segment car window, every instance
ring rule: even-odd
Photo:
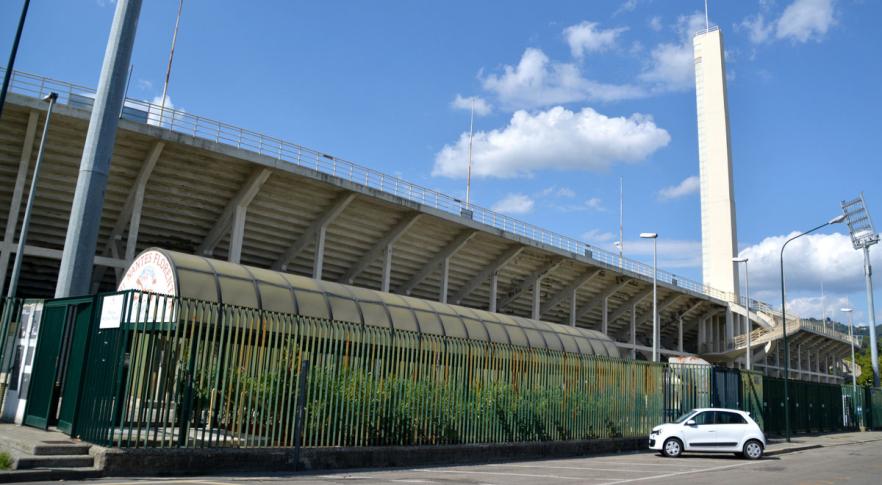
[[[690,411],[682,415],[674,421],[674,423],[679,424],[684,422],[695,412],[694,410],[690,410]]]
[[[746,421],[740,414],[731,412],[716,412],[716,424],[745,424]]]
[[[707,425],[714,424],[714,416],[715,412],[711,411],[707,411],[698,414],[692,418],[695,421],[696,425]]]

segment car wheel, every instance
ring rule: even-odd
[[[681,456],[683,449],[683,444],[679,439],[675,438],[670,438],[664,442],[663,447],[663,451],[664,455],[668,457],[675,458]]]
[[[750,440],[744,445],[742,454],[744,458],[752,460],[756,460],[761,458],[764,452],[762,443],[757,440]]]

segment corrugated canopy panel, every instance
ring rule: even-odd
[[[613,341],[598,331],[579,328],[387,293],[227,262],[194,255],[153,248],[145,251],[132,263],[120,285],[120,290],[134,289],[164,293],[177,290],[177,296],[289,314],[294,314],[427,334],[494,342],[592,355],[620,357],[619,350]],[[162,281],[164,275],[172,281]]]

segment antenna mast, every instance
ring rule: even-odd
[[[620,234],[618,247],[619,251],[620,263],[620,267],[624,266],[623,265],[623,249],[624,245],[623,232],[623,178],[624,177],[620,176],[620,203],[619,232]]]
[[[473,96],[471,105],[469,137],[468,154],[467,180],[466,197],[466,209],[470,208],[470,185],[472,162],[472,151],[473,129],[474,119],[475,99]]]
[[[182,9],[183,4],[183,0],[179,0],[179,4],[173,36],[168,64],[164,82],[160,108],[160,116],[159,125],[162,126],[169,82],[171,69],[173,60],[177,34],[178,32]]]
[[[706,27],[706,31],[709,31],[709,25],[708,6],[708,0],[705,0],[705,13]]]

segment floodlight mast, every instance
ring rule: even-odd
[[[875,230],[863,196],[863,191],[858,198],[848,201],[841,201],[842,209],[848,225],[853,245],[856,250],[863,250],[867,297],[867,304],[871,357],[871,362],[873,373],[873,387],[879,387],[880,383],[877,346],[873,286],[872,281],[872,272],[869,249],[873,245],[879,242],[879,236]]]

